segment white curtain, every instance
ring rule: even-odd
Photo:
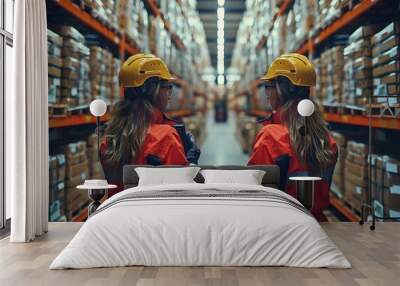
[[[11,233],[10,242],[28,242],[47,232],[48,227],[48,84],[47,33],[46,8],[45,0],[19,0],[15,2],[14,35],[14,68],[13,77],[14,93],[6,99],[6,164],[7,168],[6,179],[6,187],[11,189],[12,208],[11,213]]]

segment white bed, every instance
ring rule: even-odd
[[[203,184],[193,183],[158,186],[145,186],[130,188],[114,196],[101,205],[97,213],[86,222],[68,245],[51,264],[50,269],[108,267],[135,265],[156,266],[277,266],[351,268],[350,263],[322,229],[316,220],[301,207],[299,202],[279,190],[263,186],[232,184]]]

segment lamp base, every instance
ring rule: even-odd
[[[297,198],[304,206],[306,209],[311,210],[313,206],[314,196],[314,181],[299,181],[301,180],[297,181],[296,182]]]
[[[102,199],[107,192],[107,190],[105,189],[90,189],[88,192],[89,197],[92,201],[89,206],[88,209],[88,214],[89,216],[94,213],[101,204],[100,200]]]

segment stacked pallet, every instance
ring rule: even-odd
[[[81,190],[77,190],[76,186],[83,183],[85,179],[89,178],[89,166],[87,154],[87,147],[85,141],[80,141],[76,143],[72,143],[62,147],[63,152],[66,158],[66,198],[65,202],[66,206],[66,214],[69,221],[75,216],[88,204],[88,199],[87,192]]]
[[[60,102],[66,104],[70,107],[74,107],[87,104],[90,102],[89,61],[90,50],[83,44],[85,40],[84,36],[74,28],[69,26],[63,26],[58,28],[58,33],[64,37],[62,50],[63,64],[61,78],[61,93]]]
[[[347,154],[347,140],[344,135],[341,134],[336,132],[331,132],[331,134],[335,141],[337,145],[338,149],[338,159],[336,164],[334,173],[333,178],[333,183],[332,190],[334,190],[336,194],[339,198],[343,198],[345,194],[345,165]]]
[[[316,96],[324,98],[324,103],[330,104],[335,103],[342,103],[343,90],[344,72],[344,50],[343,46],[336,46],[322,53],[321,58],[321,65],[320,72],[321,70],[320,83],[320,93]]]
[[[349,45],[345,47],[344,51],[345,61],[344,70],[345,74],[344,87],[344,94],[343,103],[351,105],[355,105],[365,107],[369,97],[372,96],[372,89],[373,85],[372,76],[372,61],[371,57],[372,53],[371,41],[371,37],[376,31],[376,26],[362,26],[349,36]]]
[[[48,103],[53,104],[57,103],[57,99],[61,96],[61,72],[62,64],[61,51],[63,43],[62,37],[56,33],[50,30],[47,30],[48,40]]]
[[[380,217],[399,218],[400,216],[400,161],[388,156],[374,156],[372,162],[372,200],[376,215]]]
[[[97,134],[93,134],[87,138],[87,154],[89,162],[89,170],[90,178],[93,179],[104,179],[104,175],[102,166],[98,159]]]
[[[49,207],[50,205],[49,214],[49,221],[62,221],[66,220],[64,215],[65,211],[64,207],[65,191],[66,162],[64,154],[58,154],[53,156],[49,156],[49,191],[50,189],[49,198]]]
[[[395,105],[400,103],[400,22],[393,22],[382,30],[374,35],[372,38],[372,43],[373,47],[372,52],[373,60],[374,94],[374,103],[381,103],[389,105]]]
[[[347,153],[345,163],[345,167],[344,171],[345,175],[345,192],[344,197],[347,203],[353,207],[356,210],[360,211],[363,202],[366,202],[367,198],[368,178],[368,148],[366,144],[349,141],[347,145]]]

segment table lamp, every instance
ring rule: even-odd
[[[95,99],[97,100],[93,100],[90,105],[90,111],[92,115],[96,117],[96,122],[97,128],[96,126],[97,143],[98,157],[98,161],[100,161],[100,136],[99,132],[100,124],[100,117],[104,115],[105,114],[107,110],[107,106],[105,102],[101,99]]]
[[[311,210],[313,206],[314,202],[314,197],[315,181],[321,180],[321,177],[302,176],[300,177],[290,177],[289,180],[294,181],[296,184],[297,198],[307,209]],[[298,103],[297,108],[298,113],[303,117],[304,121],[304,130],[300,131],[305,138],[305,144],[308,144],[307,135],[307,122],[306,117],[310,116],[314,113],[315,109],[314,105],[312,101],[308,99],[303,99]]]

